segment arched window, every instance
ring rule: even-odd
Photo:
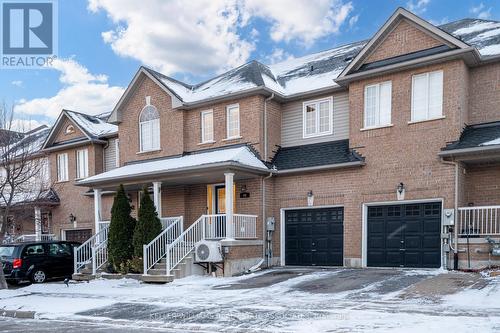
[[[150,105],[146,105],[141,112],[139,119],[140,145],[141,151],[148,151],[160,149],[160,124],[159,113],[155,106]]]

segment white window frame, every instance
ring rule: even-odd
[[[329,135],[333,134],[333,96],[325,98],[313,100],[303,102],[303,138],[310,138],[322,136]],[[315,117],[316,119],[315,132],[307,134],[307,130],[306,111],[307,106],[311,105],[314,104],[316,109],[316,113]],[[328,102],[329,109],[328,112],[328,131],[320,131],[320,104],[324,102]]]
[[[60,153],[62,154],[57,154],[57,178],[58,182],[64,182],[69,180],[68,169],[68,153]]]
[[[87,178],[89,175],[89,170],[88,149],[86,148],[84,149],[80,149],[76,151],[76,179],[80,179]]]
[[[201,143],[214,143],[214,125],[213,110],[204,110],[206,111],[202,111],[200,115],[201,119]],[[212,124],[211,133],[207,133],[206,131],[205,124],[205,117],[207,116],[211,116],[212,118]],[[206,138],[206,134],[210,134],[211,138]]]
[[[239,104],[231,104],[233,105],[228,105],[226,108],[226,139],[232,139],[239,138],[241,137],[240,126],[240,108]],[[235,135],[230,135],[230,111],[233,109],[237,109],[238,111],[237,124],[237,134]]]
[[[365,86],[364,91],[364,112],[363,129],[370,129],[384,127],[392,126],[392,81],[388,80],[390,81],[386,81],[368,85]],[[368,119],[367,114],[368,89],[376,87],[375,124],[373,125],[368,125],[367,122]],[[388,111],[386,110],[388,117],[388,122],[382,122],[382,112],[384,112],[381,107],[381,87],[385,85],[389,85],[389,92],[390,90],[389,98]]]
[[[142,113],[146,107],[150,106],[155,107],[151,105],[146,105],[142,110],[139,116],[139,148],[141,153],[146,152],[156,151],[160,150],[161,143],[160,124],[160,117],[152,120],[143,121],[141,122],[140,120]],[[151,147],[143,147],[143,130],[149,130],[151,135]],[[157,130],[157,140],[155,146],[154,130],[155,126]],[[158,114],[160,112],[157,110]]]
[[[444,74],[443,70],[434,71],[418,74],[412,76],[411,101],[411,118],[410,123],[416,122],[420,122],[425,121],[444,118],[443,112],[444,92]],[[415,79],[421,77],[426,77],[427,84],[426,87],[426,111],[427,117],[420,119],[416,119],[415,114],[415,103],[414,99],[415,87]],[[431,117],[429,114],[430,110],[430,76],[437,73],[441,73],[441,95],[440,114]]]

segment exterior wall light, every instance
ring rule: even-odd
[[[404,183],[401,182],[397,187],[397,200],[404,200],[405,194],[405,187]]]
[[[308,206],[313,206],[314,204],[314,195],[312,190],[310,190],[307,194],[307,202]]]

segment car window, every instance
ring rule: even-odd
[[[30,245],[25,248],[24,253],[25,255],[32,256],[41,255],[45,254],[45,250],[43,244],[38,244],[34,245]]]
[[[53,244],[49,244],[49,254],[52,255],[70,255],[71,253],[68,249],[67,247],[62,246],[62,244],[52,243]]]
[[[13,246],[0,246],[0,257],[12,257],[13,253],[14,253],[15,247]]]
[[[71,255],[73,252],[73,247],[68,243],[61,243],[59,244],[63,252],[63,254],[67,255]]]

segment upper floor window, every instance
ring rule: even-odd
[[[434,72],[425,73],[413,76],[412,81],[412,102],[411,121],[420,121],[439,118],[442,117],[443,91],[443,71],[436,71]]]
[[[160,149],[160,119],[158,110],[154,106],[150,105],[146,105],[141,112],[139,120],[140,122],[139,128],[140,136],[140,148],[141,152],[147,151],[156,150]]]
[[[236,138],[240,136],[240,112],[238,103],[227,107],[227,138]]]
[[[58,181],[68,181],[68,155],[67,153],[57,154],[57,177]]]
[[[364,94],[364,128],[371,128],[385,126],[391,124],[391,106],[392,84],[390,80],[385,82],[366,86]]]
[[[65,134],[71,134],[75,132],[74,126],[72,125],[68,125],[65,130]]]
[[[318,136],[332,134],[333,132],[333,97],[311,101],[303,102],[303,137],[305,138]]]
[[[208,110],[206,111],[202,111],[201,114],[201,142],[204,143],[214,142],[213,127],[213,112],[212,110]]]
[[[85,178],[88,177],[89,173],[88,162],[88,149],[80,149],[82,150],[77,150],[76,155],[76,174],[77,179]]]

